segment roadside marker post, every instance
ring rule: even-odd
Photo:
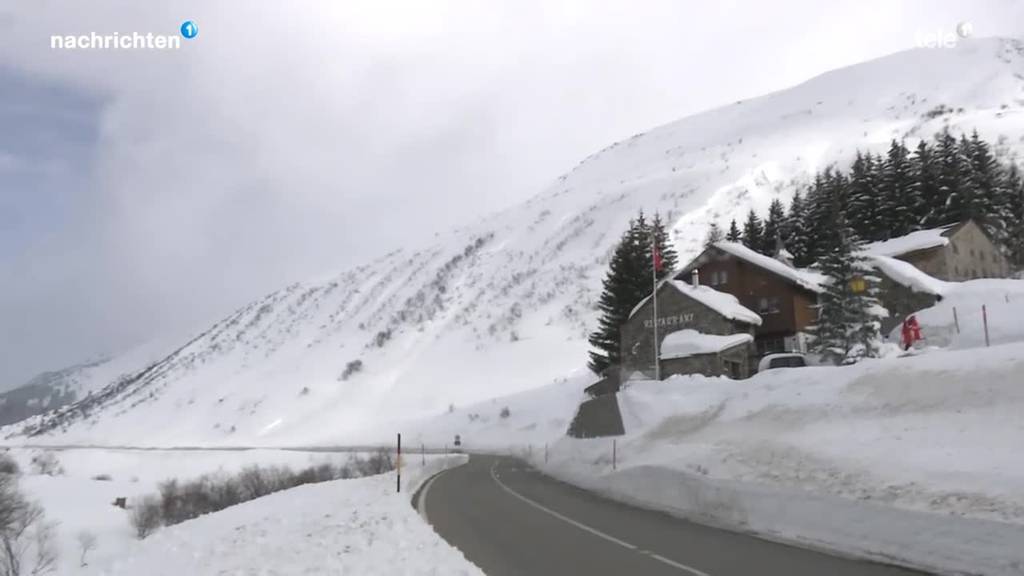
[[[983,323],[985,335],[985,339],[986,347],[990,347],[989,331],[988,327],[987,314],[987,307],[983,303],[982,307],[983,319]]]
[[[548,462],[548,444],[546,443],[545,442],[544,459],[545,464],[549,463]]]
[[[421,444],[421,466],[425,466],[425,444]]]
[[[617,467],[617,440],[613,438],[613,445],[612,464],[613,472]]]
[[[960,334],[960,329],[956,307],[955,306],[952,308],[953,312],[953,316],[956,332],[958,334]]]
[[[397,472],[396,481],[397,492],[400,493],[401,489],[401,435],[399,432],[397,435],[397,449],[396,468]]]

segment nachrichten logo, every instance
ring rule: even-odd
[[[198,35],[198,25],[193,20],[187,20],[181,24],[179,30],[180,34],[160,34],[135,32],[122,34],[117,32],[110,34],[99,34],[95,32],[78,35],[50,35],[50,49],[84,50],[180,50],[182,38],[192,40]]]

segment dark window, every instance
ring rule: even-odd
[[[728,278],[727,271],[723,270],[719,272],[719,284],[725,284],[728,282]]]
[[[952,243],[952,249],[954,254],[959,254],[958,246],[954,243],[953,245]]]
[[[975,251],[972,247],[969,251],[970,256],[973,257],[975,256]]]

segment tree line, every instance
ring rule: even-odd
[[[931,141],[921,140],[912,151],[902,142],[893,139],[885,155],[859,151],[847,172],[831,166],[817,173],[806,192],[796,191],[788,211],[778,199],[773,200],[764,219],[751,209],[741,227],[734,219],[725,233],[714,223],[708,234],[708,242],[724,239],[739,242],[766,255],[774,255],[784,246],[798,267],[815,264],[837,247],[835,231],[841,223],[862,242],[880,241],[973,218],[989,232],[1015,266],[1024,266],[1024,184],[1015,163],[999,163],[991,145],[977,134],[955,136],[947,130],[937,134]],[[846,222],[836,221],[840,214]]]

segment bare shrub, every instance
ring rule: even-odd
[[[87,567],[87,554],[97,547],[97,537],[91,532],[86,530],[78,533],[76,538],[80,549],[80,567]]]
[[[144,538],[161,525],[172,525],[276,492],[307,484],[379,474],[393,470],[394,464],[390,450],[381,449],[364,459],[353,453],[345,465],[336,466],[326,462],[310,466],[297,472],[283,466],[261,467],[253,465],[244,468],[234,476],[220,475],[205,475],[191,481],[181,482],[175,478],[159,483],[159,496],[149,496],[132,508],[131,521],[139,538]]]
[[[8,452],[0,453],[0,474],[17,475],[20,473],[20,467],[14,458]]]
[[[61,475],[64,473],[63,467],[54,452],[48,450],[44,450],[35,453],[31,460],[31,465],[32,469],[36,474],[52,476]]]
[[[8,474],[0,475],[0,573],[4,576],[19,576],[23,574],[41,575],[51,573],[55,568],[57,556],[53,543],[52,525],[45,522],[43,510],[38,504],[28,501],[17,487],[16,476]]]
[[[102,473],[104,474],[99,474],[92,477],[92,480],[97,481],[110,481],[113,479],[112,478],[110,474]]]
[[[161,500],[154,496],[147,496],[134,505],[131,512],[130,520],[138,538],[141,539],[145,538],[161,526]]]
[[[510,417],[510,410],[507,405],[501,409],[499,416],[503,419],[506,419]]]

